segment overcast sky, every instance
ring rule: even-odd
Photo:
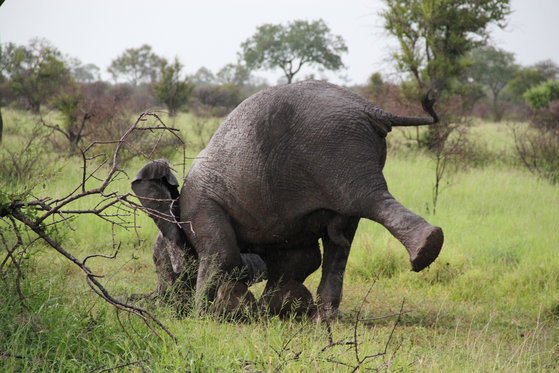
[[[0,43],[13,42],[24,45],[33,37],[46,38],[65,54],[79,59],[84,63],[94,63],[105,71],[111,61],[127,48],[136,47],[146,43],[152,46],[155,52],[168,58],[179,57],[185,66],[187,73],[193,73],[203,65],[215,72],[228,63],[235,62],[240,44],[254,33],[256,26],[265,23],[281,23],[297,19],[313,20],[323,18],[335,34],[340,34],[346,41],[349,51],[342,59],[348,68],[342,72],[325,74],[334,82],[364,83],[372,72],[395,73],[389,53],[396,43],[384,32],[382,20],[378,15],[383,3],[378,0],[280,0],[275,1],[255,0],[161,0],[157,1],[133,0],[6,0],[0,8]],[[507,29],[493,31],[493,44],[513,53],[521,64],[526,65],[547,59],[559,62],[559,0],[511,0],[513,13],[509,18]],[[278,72],[272,73],[258,72],[257,75],[265,77],[273,84],[282,75]]]

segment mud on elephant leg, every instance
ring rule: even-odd
[[[309,275],[319,268],[321,261],[321,256],[317,240],[300,246],[296,248],[287,248],[275,250],[271,250],[263,256],[268,268],[268,282],[259,303],[271,314],[286,317],[293,315],[300,317],[305,315],[312,316],[315,314],[316,310],[312,295],[303,283]]]

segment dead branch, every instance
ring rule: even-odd
[[[389,316],[397,316],[393,324],[388,338],[385,343],[383,350],[375,353],[363,355],[360,349],[359,332],[358,334],[359,326],[364,320],[361,316],[364,306],[378,279],[376,277],[363,298],[360,305],[357,310],[353,323],[353,330],[352,337],[335,341],[334,340],[330,324],[326,324],[328,339],[328,344],[321,349],[320,353],[323,353],[329,349],[340,346],[350,346],[353,350],[354,354],[355,363],[351,363],[345,362],[335,359],[331,356],[326,358],[325,361],[346,367],[351,368],[351,372],[355,372],[363,369],[366,364],[372,360],[377,358],[387,356],[396,328],[399,323],[404,312],[405,299],[402,300],[399,312]],[[393,358],[400,346],[398,346],[392,354]],[[388,316],[384,316],[373,319],[380,319],[390,317]],[[387,365],[386,360],[382,364]]]
[[[5,267],[9,261],[16,268],[16,284],[20,295],[19,281],[23,276],[23,272],[15,255],[16,251],[26,247],[25,241],[34,242],[38,239],[43,241],[56,252],[79,268],[83,273],[90,288],[105,301],[117,309],[140,318],[153,333],[160,337],[159,329],[176,341],[176,338],[165,325],[149,312],[139,307],[115,299],[99,280],[103,275],[94,273],[87,265],[88,260],[94,258],[114,259],[118,254],[121,245],[115,242],[114,227],[135,228],[135,224],[130,226],[128,219],[137,209],[146,210],[140,205],[131,199],[132,194],[109,191],[109,186],[121,175],[128,176],[120,167],[120,153],[134,131],[167,131],[175,136],[182,142],[176,133],[176,129],[167,127],[158,115],[153,113],[142,113],[133,124],[124,133],[119,140],[94,142],[84,149],[78,148],[83,168],[80,184],[69,193],[57,199],[48,198],[30,198],[30,193],[8,204],[0,206],[0,220],[6,218],[16,237],[16,243],[11,246],[4,235],[0,230],[0,244],[6,248],[7,255],[0,264],[0,273],[4,273]],[[51,227],[67,222],[77,215],[92,215],[112,225],[112,237],[114,253],[110,255],[100,254],[91,254],[80,260],[57,241],[50,232]],[[89,162],[100,157],[99,153],[90,157],[90,151],[100,144],[114,144],[115,148],[111,158],[103,160],[91,168]],[[77,200],[100,198],[92,208],[76,208],[72,207]],[[35,234],[35,238],[24,239],[21,234],[23,228]],[[189,224],[180,222],[171,214],[163,218],[177,224]],[[156,125],[141,126],[150,118],[155,119]],[[92,187],[88,184],[96,179],[100,185]],[[108,171],[104,177],[99,174],[107,167]],[[51,128],[59,132],[60,128]],[[45,127],[45,121],[41,118]],[[147,154],[153,155],[153,151]]]

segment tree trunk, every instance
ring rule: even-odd
[[[499,92],[494,92],[493,103],[493,114],[495,122],[500,122],[502,118],[502,114],[501,109],[499,106],[499,100],[498,102]]]

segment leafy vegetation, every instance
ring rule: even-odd
[[[471,59],[471,64],[468,70],[470,77],[477,83],[490,90],[493,103],[492,107],[493,113],[493,119],[498,122],[502,118],[504,109],[500,101],[501,94],[513,77],[518,68],[514,62],[514,54],[490,46],[486,46],[472,50],[470,57]]]
[[[162,58],[153,52],[151,46],[145,44],[138,48],[129,48],[111,62],[108,71],[112,76],[115,81],[121,79],[129,82],[134,86],[135,86],[143,82],[152,82],[156,80]]]
[[[160,79],[154,83],[153,87],[156,98],[161,102],[165,103],[171,116],[175,116],[178,110],[187,103],[190,97],[193,87],[187,80],[180,75],[183,67],[179,60],[176,58],[171,64],[165,60],[161,61],[160,72]]]
[[[284,25],[280,24],[265,24],[258,27],[256,32],[253,36],[242,43],[242,58],[250,70],[259,68],[274,69],[278,68],[282,70],[288,84],[292,82],[295,75],[306,65],[314,65],[329,70],[338,70],[344,66],[341,58],[342,54],[347,52],[347,46],[341,36],[331,34],[330,29],[323,20],[312,21],[312,22],[297,20]]]
[[[523,94],[524,98],[533,110],[539,110],[547,107],[552,101],[559,100],[559,81],[555,80],[549,80],[549,81],[529,89]]]

